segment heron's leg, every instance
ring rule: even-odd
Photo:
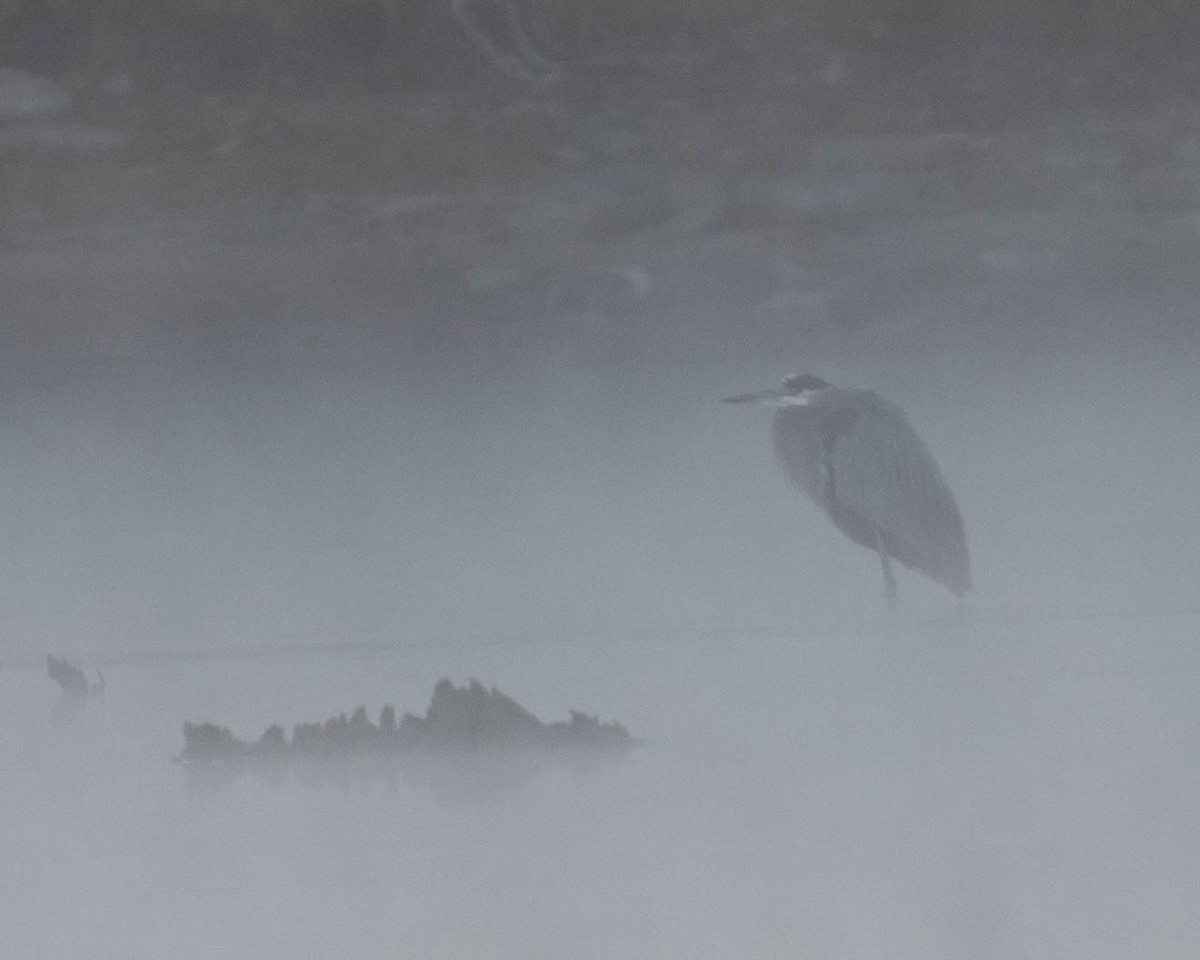
[[[884,579],[887,608],[889,612],[895,609],[897,594],[897,585],[891,569],[888,555],[881,540],[877,538],[876,546],[881,562]]]

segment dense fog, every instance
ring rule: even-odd
[[[596,21],[534,3],[516,9],[546,61],[523,52],[502,3],[447,7],[400,43],[398,4],[316,5],[181,9],[142,21],[117,2],[87,20],[68,2],[0,4],[0,751],[0,943],[18,958],[384,957],[1186,958],[1200,950],[1197,747],[1200,421],[1200,71],[1173,42],[1165,2],[1123,46],[1124,7],[1093,4],[1078,37],[1053,3],[1021,29],[996,26],[977,4],[864,3],[842,30],[827,3],[786,15],[758,5],[723,25],[719,10],[698,6],[694,24],[618,4]],[[900,566],[898,609],[886,611],[878,557],[847,539],[775,462],[769,409],[719,403],[796,372],[878,392],[901,407],[938,462],[964,520],[975,591],[963,599]],[[533,762],[516,774],[485,747],[368,774],[246,769],[205,787],[179,757],[185,721],[218,723],[243,740],[366,707],[423,715],[440,678],[493,686],[548,723],[578,711],[620,724],[641,742],[613,763]],[[83,671],[46,676],[48,652]]]

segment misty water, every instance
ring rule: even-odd
[[[534,355],[509,372],[410,382],[352,350],[282,370],[236,358],[198,372],[125,359],[93,376],[60,359],[41,372],[55,387],[14,405],[4,433],[8,499],[5,622],[11,668],[2,673],[5,939],[18,956],[494,956],[1122,957],[1188,955],[1200,932],[1187,900],[1196,878],[1196,583],[1194,353],[1126,350],[1006,359],[803,358],[831,380],[872,385],[902,403],[941,461],[967,519],[978,594],[962,604],[906,570],[898,615],[885,618],[877,564],[791,489],[770,458],[767,414],[718,405],[729,391],[768,384],[790,359],[605,366]],[[421,712],[438,677],[493,683],[548,721],[574,707],[619,720],[649,743],[620,764],[582,773],[554,769],[509,790],[462,798],[415,777],[386,785],[273,783],[247,775],[222,791],[194,792],[175,765],[182,719],[219,721],[243,736],[368,705]],[[55,648],[105,670],[107,696],[75,715],[56,717],[54,688],[32,661]],[[288,654],[279,648],[310,643],[333,651]]]
[[[559,116],[557,172],[469,185],[294,197],[291,206],[242,209],[236,188],[219,208],[109,216],[64,217],[29,157],[11,180],[0,239],[0,952],[15,958],[797,958],[1191,958],[1200,950],[1197,707],[1200,678],[1200,444],[1197,120],[1187,104],[1164,108],[1183,147],[1151,156],[1145,179],[1125,148],[1147,131],[1120,111],[964,134],[955,126],[897,135],[895,115],[843,129],[784,131],[697,93],[595,103],[511,86],[509,113],[479,101],[499,126]],[[548,722],[578,709],[620,723],[646,742],[617,764],[547,767],[523,780],[422,772],[315,782],[245,773],[219,789],[200,789],[177,763],[184,720],[218,722],[243,738],[365,707],[422,713],[439,678],[493,684]],[[798,371],[877,390],[903,408],[938,460],[965,519],[975,593],[962,601],[912,571],[900,570],[900,609],[886,615],[877,557],[849,542],[781,473],[771,453],[769,412],[718,403]],[[49,651],[105,676],[105,696],[66,710],[43,665]],[[168,181],[173,158],[129,162],[135,183]],[[118,183],[119,158],[65,184]],[[661,136],[676,153],[620,146]],[[411,113],[453,112],[432,94]],[[804,140],[794,156],[775,136]]]

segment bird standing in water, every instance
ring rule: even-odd
[[[969,560],[962,520],[953,496],[932,456],[899,408],[871,390],[838,388],[813,375],[789,375],[778,388],[725,398],[726,403],[758,403],[776,407],[773,425],[774,450],[787,474],[819,505],[846,536],[880,555],[888,608],[894,608],[897,589],[889,558],[920,571],[961,597],[971,589]]]

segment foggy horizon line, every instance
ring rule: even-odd
[[[237,646],[225,644],[208,650],[192,647],[176,650],[146,649],[88,657],[57,649],[0,659],[0,672],[44,671],[46,653],[64,654],[77,665],[94,668],[181,663],[207,663],[301,658],[306,656],[329,657],[416,652],[443,649],[477,649],[551,645],[569,646],[602,640],[676,644],[690,640],[698,642],[795,639],[820,636],[826,639],[876,626],[882,614],[861,614],[856,617],[834,618],[824,614],[805,627],[795,624],[705,627],[684,625],[600,630],[535,630],[492,633],[424,634],[424,639],[364,639],[341,642],[302,642]],[[1032,607],[982,608],[968,601],[949,608],[947,616],[931,616],[928,610],[903,614],[896,618],[896,626],[951,624],[957,620],[963,627],[978,626],[997,627],[1095,620],[1116,620],[1149,622],[1200,615],[1200,605],[1155,611],[1101,609],[1054,613]]]

